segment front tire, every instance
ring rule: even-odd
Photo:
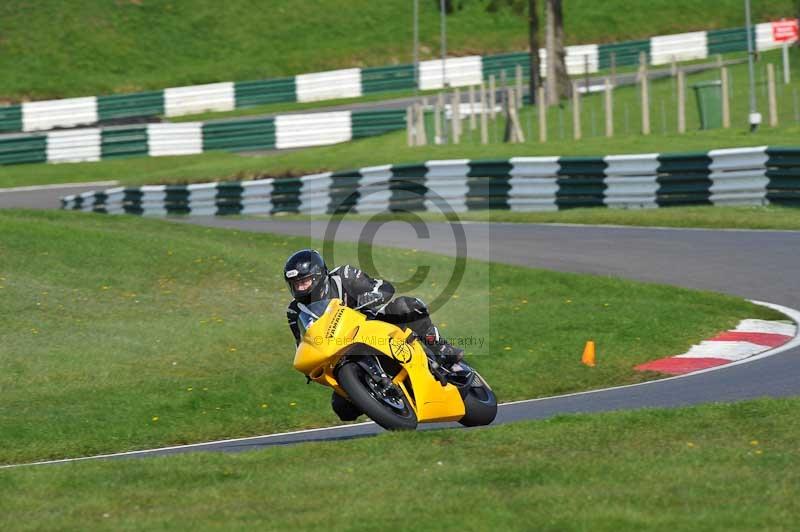
[[[335,391],[332,394],[331,406],[334,412],[339,418],[342,421],[348,422],[356,420],[363,412],[354,405],[353,403],[341,396]]]
[[[470,386],[463,394],[463,399],[465,406],[465,414],[459,421],[460,424],[468,427],[489,425],[495,419],[497,412],[497,400],[495,394],[482,378],[476,373],[475,378],[480,381],[480,386]]]
[[[402,400],[403,408],[395,408],[380,399],[372,389],[366,379],[370,379],[365,369],[355,362],[347,362],[339,369],[337,377],[340,385],[347,393],[352,403],[374,421],[387,430],[416,430],[417,422],[416,415],[404,396]]]

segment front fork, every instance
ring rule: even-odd
[[[394,384],[393,380],[388,376],[380,363],[377,356],[371,355],[366,355],[351,359],[351,361],[359,365],[366,370],[367,374],[376,385],[378,391],[385,394]]]

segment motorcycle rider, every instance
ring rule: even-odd
[[[403,328],[409,328],[425,343],[442,364],[452,365],[463,359],[463,351],[447,342],[432,323],[427,306],[417,298],[402,296],[394,298],[394,287],[387,281],[372,278],[353,266],[344,265],[329,271],[321,254],[314,249],[302,249],[292,254],[285,263],[284,278],[293,297],[287,308],[287,319],[297,345],[300,341],[300,332],[297,321],[301,307],[323,299],[340,298],[344,305],[356,309],[380,320],[395,324]],[[334,392],[332,399],[333,410],[344,422],[356,419],[361,413],[354,405]]]

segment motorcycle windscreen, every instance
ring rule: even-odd
[[[324,300],[300,307],[301,311],[298,318],[298,324],[303,338],[297,348],[293,365],[298,370],[308,375],[342,350],[344,346],[333,340],[338,328],[331,325],[341,325],[341,316],[345,309],[341,307],[340,300],[335,299],[331,300]]]
[[[301,335],[304,335],[309,328],[325,313],[331,301],[330,299],[324,299],[300,307],[300,312],[298,316],[298,325]]]

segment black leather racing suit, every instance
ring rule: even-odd
[[[359,309],[382,320],[411,330],[421,338],[433,343],[441,341],[437,329],[432,324],[427,306],[417,298],[401,296],[392,300],[395,290],[389,282],[378,279],[373,279],[355,267],[348,265],[344,265],[329,271],[327,281],[327,285],[319,299],[340,298],[347,307],[356,308],[369,300],[368,304]],[[287,309],[287,319],[297,345],[300,341],[300,333],[297,323],[299,309],[297,301],[292,300]]]

